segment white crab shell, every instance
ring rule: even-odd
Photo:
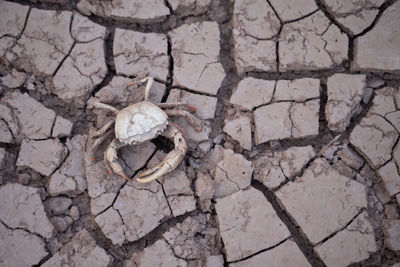
[[[136,143],[140,143],[154,138],[164,131],[168,123],[168,116],[163,110],[156,105],[148,101],[143,101],[129,106],[123,109],[117,114],[115,124],[115,132],[116,138],[123,143],[132,145]]]

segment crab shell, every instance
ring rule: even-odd
[[[163,110],[156,105],[148,101],[143,101],[129,106],[123,109],[117,114],[115,124],[115,134],[117,139],[122,143],[132,145],[153,139],[163,132],[167,126],[168,122],[168,116]]]

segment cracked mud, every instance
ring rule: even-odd
[[[0,266],[235,266],[400,266],[400,18],[400,0],[346,0],[192,0],[110,1],[88,0],[0,0]],[[202,130],[198,132],[183,118],[169,117],[184,129],[188,145],[187,155],[178,168],[152,183],[142,184],[108,173],[103,161],[103,151],[114,136],[113,131],[106,134],[101,145],[94,151],[89,151],[94,129],[99,129],[110,121],[110,113],[94,108],[94,102],[100,101],[120,109],[144,99],[144,84],[139,81],[148,76],[156,78],[148,97],[155,103],[170,103],[184,101],[196,108],[195,115],[202,120]],[[158,164],[174,146],[165,138],[159,137],[154,140],[118,150],[119,160],[126,174],[134,178],[143,170]]]

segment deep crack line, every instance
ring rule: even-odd
[[[288,229],[294,242],[295,242],[306,258],[311,265],[316,267],[325,266],[325,265],[321,259],[313,250],[313,246],[306,236],[301,230],[299,226],[297,226],[292,218],[288,214],[279,204],[274,193],[267,188],[260,182],[253,179],[251,185],[256,189],[263,193],[274,209],[277,215],[286,226]]]
[[[100,91],[103,88],[108,85],[117,74],[116,73],[114,58],[113,50],[115,33],[116,29],[115,27],[107,28],[108,32],[109,31],[107,36],[105,37],[104,42],[104,54],[105,62],[107,69],[107,71],[104,77],[100,83],[89,93],[89,97],[94,97],[96,93]],[[87,107],[87,104],[84,106]]]
[[[169,34],[165,34],[165,35],[167,39],[167,46],[168,66],[168,71],[167,80],[165,85],[166,89],[161,101],[162,103],[167,101],[167,99],[169,95],[173,85],[174,71],[174,59],[172,53],[172,42],[171,38]]]
[[[219,56],[219,60],[225,72],[225,76],[216,94],[217,102],[214,119],[212,121],[210,139],[212,139],[222,133],[222,129],[224,124],[224,119],[229,108],[229,104],[227,105],[234,89],[238,85],[240,78],[237,73],[234,52],[233,29],[233,22],[232,20],[234,4],[232,1],[225,1],[223,3],[226,15],[222,22],[218,23],[218,26],[220,34],[219,43],[220,47]]]
[[[397,1],[398,0],[387,0],[378,8],[379,12],[376,16],[372,23],[366,28],[361,32],[355,35],[353,39],[355,39],[366,34],[368,32],[373,29],[383,15],[384,11]]]
[[[315,0],[316,3],[318,7],[330,21],[340,29],[340,31],[346,33],[349,39],[353,36],[351,32],[342,26],[336,19],[334,15],[329,12],[329,8],[320,0]]]

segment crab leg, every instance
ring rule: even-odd
[[[178,126],[173,123],[169,123],[169,124],[166,130],[162,135],[166,137],[174,140],[175,149],[168,153],[166,157],[164,158],[162,162],[147,170],[138,175],[137,182],[142,183],[147,183],[157,179],[170,172],[177,168],[182,161],[185,155],[187,148],[186,141],[183,134],[182,130]]]
[[[185,102],[172,102],[168,103],[158,103],[157,105],[161,108],[170,108],[181,107],[191,112],[195,112],[196,110],[197,109],[193,106]],[[145,95],[144,99],[147,100],[149,99],[150,93],[151,88],[154,82],[154,78],[152,77],[147,77],[143,79],[142,78],[141,82],[147,82],[146,84],[145,91]]]
[[[119,110],[109,105],[102,103],[98,101],[94,103],[94,107],[96,108],[105,109],[110,111],[114,113],[115,114],[116,114],[120,111]]]
[[[104,135],[100,137],[94,141],[91,147],[91,150],[95,150],[114,132],[110,131],[108,132]]]
[[[143,79],[142,78],[141,82],[148,82],[146,83],[145,92],[145,100],[149,100],[148,99],[150,95],[150,90],[154,82],[154,78],[152,77],[147,77]]]
[[[87,146],[87,151],[92,151],[89,153],[89,157],[91,161],[94,161],[95,159],[95,152],[104,141],[110,137],[113,132],[112,130],[106,131],[105,134],[94,140],[94,143],[93,141],[94,137],[98,131],[95,131],[92,127],[89,131],[88,141]]]
[[[185,117],[186,121],[195,128],[196,131],[201,131],[202,127],[202,121],[192,114],[185,110],[178,110],[172,109],[170,110],[164,110],[165,113],[169,116],[180,116]]]
[[[190,112],[195,112],[196,110],[197,109],[193,106],[185,102],[171,102],[167,103],[158,103],[157,105],[161,108],[173,108],[182,107],[184,109],[189,111]]]
[[[109,121],[102,127],[102,128],[94,132],[93,135],[94,138],[98,137],[102,135],[106,132],[112,127],[114,126],[115,122],[115,120],[113,119]]]
[[[105,165],[110,175],[111,171],[108,167],[108,163],[114,173],[121,176],[122,177],[129,181],[131,178],[126,175],[123,171],[122,166],[118,163],[117,149],[124,146],[125,145],[117,140],[119,139],[114,139],[109,145],[104,154],[104,159]]]

